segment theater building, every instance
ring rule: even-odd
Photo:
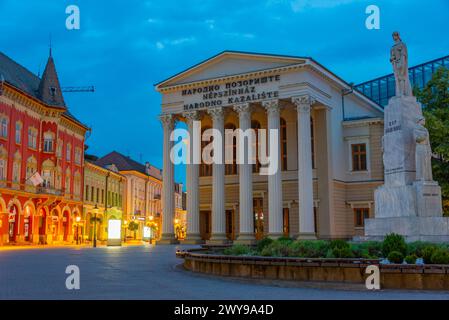
[[[225,129],[275,129],[279,131],[278,144],[280,148],[279,167],[275,174],[268,176],[260,174],[261,165],[259,159],[253,164],[239,164],[187,165],[187,232],[186,243],[197,243],[203,241],[222,243],[229,241],[248,243],[266,236],[276,237],[287,236],[304,239],[350,238],[364,233],[364,219],[374,215],[374,189],[383,183],[383,172],[381,143],[383,132],[383,108],[360,92],[353,90],[349,84],[311,58],[225,51],[182,72],[156,85],[156,90],[162,94],[162,111],[161,120],[164,132],[163,203],[162,243],[174,242],[173,226],[174,206],[174,166],[170,159],[170,151],[174,143],[170,139],[170,135],[177,122],[186,122],[189,133],[193,133],[193,120],[200,120],[202,131],[211,127],[223,133]],[[224,145],[224,149],[236,149],[235,142],[231,145]]]
[[[0,52],[0,136],[0,244],[15,244],[28,243],[37,244],[72,243],[74,236],[74,222],[82,213],[83,171],[83,158],[85,133],[89,129],[70,113],[64,101],[53,58],[51,53],[41,79]],[[43,181],[36,183],[37,172]]]

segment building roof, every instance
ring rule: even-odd
[[[316,70],[324,74],[343,89],[352,90],[353,84],[349,83],[322,65],[311,57],[273,54],[240,51],[226,50],[197,64],[166,79],[154,85],[156,90],[160,91],[165,88],[180,85],[192,84],[200,81],[195,80],[191,82],[177,82],[192,73],[197,72],[218,61],[222,58],[239,56],[249,58],[259,58],[283,61],[289,65],[302,65],[306,64],[311,66]],[[360,91],[354,90],[353,92],[356,96],[370,105],[379,111],[383,112],[383,107],[371,98]],[[263,69],[258,71],[267,71],[272,69]],[[236,76],[236,75],[226,75],[222,77]],[[203,79],[209,81],[214,79],[213,77],[209,79]],[[237,75],[240,75],[248,73],[249,72],[244,72]]]
[[[64,110],[63,115],[68,118],[87,129],[87,126],[77,119],[67,108],[64,101],[53,57],[50,53],[42,79],[0,51],[0,79],[2,78],[6,83],[42,102],[47,106],[60,108]],[[52,87],[56,90],[51,90]]]
[[[149,164],[144,165],[134,160],[127,156],[115,151],[114,151],[98,159],[94,164],[104,167],[113,164],[117,167],[119,171],[136,171],[146,175],[151,176],[157,179],[162,180],[162,174],[161,170]]]

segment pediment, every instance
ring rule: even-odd
[[[272,55],[225,51],[220,54],[198,64],[162,82],[157,84],[157,88],[161,88],[201,81],[241,74],[255,72],[305,63],[308,58]]]

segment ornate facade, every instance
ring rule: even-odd
[[[0,121],[1,125],[0,144],[0,244],[13,244],[30,243],[35,244],[72,243],[74,238],[75,221],[82,213],[83,181],[83,158],[85,134],[88,129],[69,112],[64,101],[53,58],[50,54],[43,76],[39,78],[0,52],[0,74],[4,80],[0,85]]]

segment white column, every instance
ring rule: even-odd
[[[292,97],[292,102],[296,105],[298,118],[298,178],[299,200],[299,239],[316,239],[314,220],[313,199],[313,168],[312,163],[311,130],[310,122],[311,114],[311,105],[315,102],[313,98],[308,95],[296,97]]]
[[[175,205],[174,182],[174,165],[170,158],[170,154],[173,144],[170,140],[170,136],[174,128],[174,120],[172,114],[164,114],[160,116],[163,127],[163,179],[162,202],[163,207],[162,226],[162,236],[160,242],[161,244],[174,243],[176,242],[174,231],[174,219]]]
[[[240,226],[239,235],[236,242],[241,243],[251,243],[255,241],[254,228],[253,198],[252,175],[252,165],[249,158],[246,155],[248,149],[252,148],[252,143],[256,141],[249,139],[240,139],[239,143],[243,142],[243,149],[245,152],[244,163],[239,164],[239,216]],[[239,115],[239,129],[245,131],[251,128],[251,112],[250,105],[247,103],[235,105],[234,109]]]
[[[213,163],[213,179],[212,202],[212,229],[210,243],[222,243],[227,241],[226,234],[225,199],[225,176],[224,155],[220,165],[217,163]],[[223,144],[221,146],[223,156],[224,154],[224,112],[222,107],[216,107],[208,110],[208,112],[211,116],[213,120],[213,128],[218,131],[217,133],[221,134]]]
[[[278,155],[278,167],[274,174],[268,175],[269,213],[268,211],[269,223],[269,236],[273,238],[280,238],[283,234],[283,204],[281,166],[280,143],[280,115],[279,100],[271,100],[262,102],[263,107],[266,108],[268,120],[268,134],[271,134],[270,130],[275,130],[278,134],[278,139],[276,144],[272,146],[269,141],[268,148],[270,156],[276,151]],[[267,139],[270,141],[270,138]]]
[[[200,153],[200,138],[201,132],[197,132],[194,129],[194,121],[199,121],[199,115],[198,111],[188,111],[183,114],[187,122],[189,134],[189,146],[188,144],[190,163],[186,165],[187,169],[186,179],[187,197],[187,234],[184,243],[194,244],[202,242],[200,233],[199,216],[199,164],[195,160],[200,160],[200,156],[198,153],[194,158],[194,152]]]

